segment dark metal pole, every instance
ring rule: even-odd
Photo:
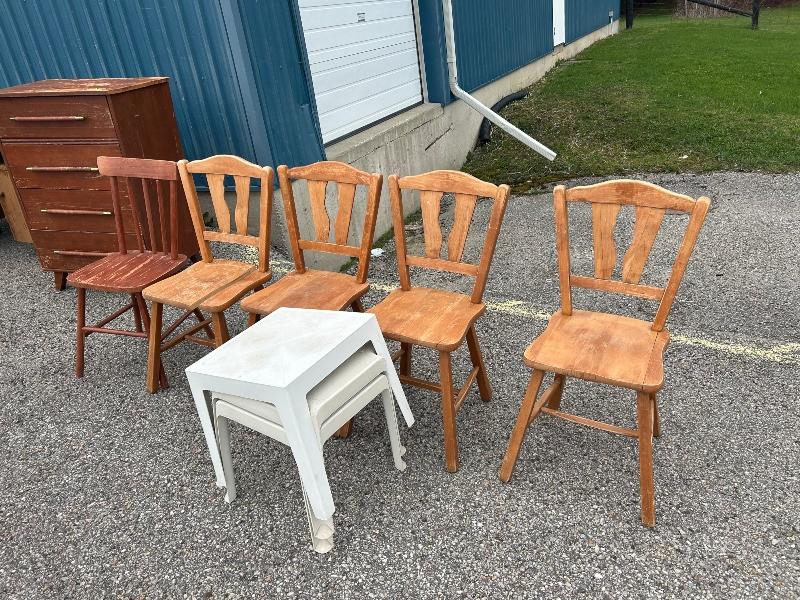
[[[753,0],[752,11],[752,29],[757,29],[759,24],[760,0]]]
[[[634,0],[626,0],[626,29],[630,29],[633,27],[634,15]]]

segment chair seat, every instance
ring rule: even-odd
[[[575,310],[569,317],[557,312],[552,316],[546,329],[526,350],[524,356],[525,363],[533,368],[586,380],[613,385],[649,393],[657,392],[663,385],[663,353],[669,341],[669,334],[666,330],[659,332],[651,330],[651,323],[637,319],[612,314]]]
[[[187,256],[181,255],[174,259],[168,254],[146,251],[142,253],[137,250],[126,253],[112,253],[69,274],[66,281],[73,287],[90,289],[100,291],[128,293],[139,293],[145,288],[180,271],[187,263]]]
[[[396,289],[380,303],[368,311],[376,315],[383,334],[386,338],[439,350],[450,351],[457,349],[462,343],[470,327],[485,310],[485,305],[472,303],[469,297],[463,294],[430,288],[413,288],[409,290]]]
[[[290,272],[264,290],[260,290],[242,301],[241,306],[246,312],[267,315],[282,307],[341,311],[368,292],[370,286],[365,283],[358,283],[353,276],[342,273],[314,270],[308,270],[304,273]]]
[[[311,419],[317,429],[321,429],[324,422],[332,416],[346,403],[386,370],[386,361],[376,354],[369,345],[356,352],[310,391],[307,397]],[[267,402],[239,397],[223,393],[213,392],[214,401],[221,400],[281,427],[281,423],[276,407]]]
[[[187,310],[199,307],[210,312],[221,312],[233,304],[249,291],[269,280],[271,276],[271,272],[259,273],[253,265],[231,260],[215,260],[211,262],[197,262],[180,273],[146,288],[143,293],[145,299]]]

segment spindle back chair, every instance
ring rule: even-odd
[[[705,197],[694,199],[643,181],[617,180],[572,189],[560,185],[553,190],[561,303],[561,310],[552,316],[546,330],[525,350],[524,361],[533,371],[500,471],[500,478],[507,482],[512,475],[527,428],[539,414],[544,413],[587,426],[636,438],[639,444],[642,521],[647,527],[655,524],[652,457],[652,438],[660,436],[661,429],[656,395],[663,386],[663,354],[670,339],[665,323],[709,208],[710,200]],[[637,429],[624,428],[565,412],[560,409],[565,382],[568,376],[634,390],[637,395]],[[662,223],[669,212],[686,213],[689,218],[666,285],[659,287],[641,283],[641,277]],[[572,309],[572,287],[612,292],[659,302],[653,322],[611,314]],[[571,273],[568,205],[575,202],[591,204],[594,276],[581,276]],[[619,280],[613,278],[618,260],[614,231],[621,208],[626,205],[635,206],[635,220],[631,244],[623,254]],[[554,373],[553,383],[536,399],[546,372]]]
[[[83,377],[84,369],[85,337],[93,332],[138,337],[147,337],[150,325],[149,315],[141,293],[145,288],[178,272],[188,265],[187,257],[178,253],[178,196],[176,163],[170,161],[100,156],[97,160],[99,174],[110,178],[113,214],[118,245],[118,252],[110,254],[70,274],[67,279],[68,283],[77,289],[77,333],[76,376]],[[85,324],[87,290],[129,294],[132,301],[91,327]],[[106,326],[129,310],[133,312],[135,331],[130,331]],[[133,231],[126,230],[123,210],[129,211]],[[125,186],[129,206],[123,206],[121,185]],[[133,233],[136,248],[128,248],[128,237]],[[162,370],[158,375],[166,386],[166,378]]]
[[[269,266],[270,228],[272,208],[274,173],[271,167],[261,167],[236,156],[220,155],[190,162],[185,160],[178,161],[178,169],[185,193],[202,259],[184,271],[144,290],[144,297],[152,302],[152,323],[148,359],[148,389],[152,394],[158,388],[157,376],[161,353],[185,340],[207,346],[218,347],[230,338],[224,311],[250,292],[261,288],[272,276]],[[166,340],[177,329],[173,326],[161,332],[162,308],[165,304],[189,311],[197,309],[211,314],[211,318],[203,320],[193,327]],[[257,266],[238,260],[215,258],[210,242],[218,242],[256,248],[258,254]],[[214,217],[219,227],[219,231],[211,230],[206,224],[194,180],[195,175],[205,177],[209,189]],[[251,182],[254,178],[261,185],[258,193],[259,215],[257,236],[248,232],[250,205],[252,201]],[[225,193],[226,176],[234,181],[235,203],[233,215],[235,231],[232,230],[231,213]],[[202,329],[206,331],[206,338],[194,335]],[[208,327],[213,324],[213,334]]]
[[[400,379],[405,383],[441,393],[445,444],[445,462],[448,471],[455,472],[458,468],[458,449],[455,417],[476,379],[481,398],[486,401],[491,400],[492,392],[475,329],[475,322],[486,311],[482,299],[508,199],[509,187],[505,185],[496,186],[461,172],[443,170],[407,177],[389,176],[400,287],[369,311],[375,313],[385,337],[400,342],[401,347],[395,358],[400,360]],[[412,286],[408,267],[419,267],[464,275],[475,279],[470,296],[445,290]],[[425,256],[408,255],[405,234],[403,190],[419,191],[425,249]],[[481,198],[492,203],[488,225],[477,264],[465,262],[464,252],[475,208]],[[440,382],[432,382],[412,376],[412,349],[415,344],[436,350],[439,355]],[[473,367],[464,385],[456,392],[453,387],[451,354],[461,346],[466,338]],[[447,255],[442,257],[441,205],[444,194],[452,194],[454,198],[453,224],[447,239]]]

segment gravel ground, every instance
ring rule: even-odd
[[[505,486],[496,476],[529,375],[520,356],[559,305],[550,195],[511,199],[485,298],[491,307],[477,327],[494,387],[494,401],[484,404],[473,390],[458,418],[462,468],[456,475],[444,472],[439,398],[427,391],[408,391],[418,423],[400,432],[408,449],[404,474],[393,468],[379,402],[360,414],[352,438],[328,442],[324,452],[336,504],[336,547],[329,555],[317,556],[310,549],[298,478],[288,449],[239,427],[232,431],[239,497],[229,506],[214,482],[205,444],[182,370],[206,350],[182,345],[164,360],[173,387],[152,397],[144,391],[145,351],[143,343],[123,338],[88,339],[86,378],[74,379],[74,291],[54,292],[51,275],[40,272],[31,247],[9,241],[6,224],[0,232],[0,279],[6,283],[0,316],[0,451],[0,596],[10,598],[164,597],[462,597],[800,598],[800,455],[798,367],[800,176],[734,173],[648,177],[679,192],[712,197],[712,209],[668,323],[675,339],[666,356],[666,386],[660,397],[664,435],[654,443],[657,525],[652,531],[640,526],[637,451],[634,441],[543,417],[529,431],[514,478]],[[581,414],[632,426],[635,416],[633,396],[608,387],[569,381],[563,406]],[[578,293],[575,305],[644,316],[653,314],[647,302]],[[365,304],[374,305],[397,282],[392,243],[369,271],[375,287]],[[658,284],[669,270],[668,247],[679,228],[666,225],[644,278]],[[587,214],[574,210],[575,270],[591,264]],[[434,379],[432,353],[417,352],[418,374]],[[96,316],[119,300],[94,293],[88,302]],[[415,282],[459,287],[445,276],[421,274]],[[457,379],[466,375],[468,359],[463,350],[456,359]],[[623,213],[619,244],[630,237],[630,216]],[[230,319],[233,332],[244,328],[243,316],[233,308]],[[486,210],[480,209],[475,224],[486,224]],[[474,255],[478,240],[470,236],[468,250]]]

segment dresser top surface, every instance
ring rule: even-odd
[[[169,77],[142,77],[140,78],[109,78],[87,79],[52,79],[37,81],[6,88],[0,90],[0,97],[54,96],[89,95],[104,95],[121,93],[166,82],[168,81]]]

